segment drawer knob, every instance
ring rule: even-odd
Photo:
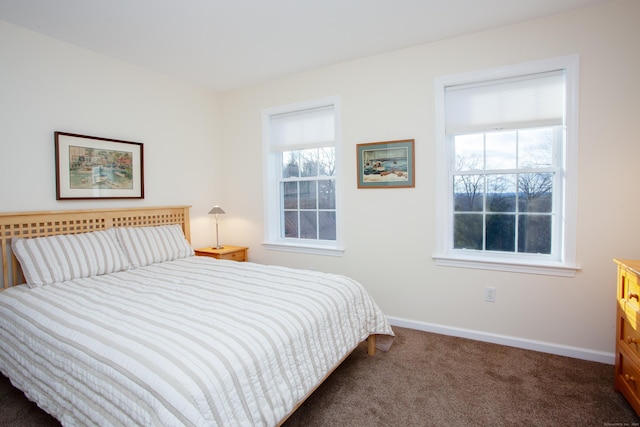
[[[640,301],[639,296],[640,295],[636,294],[629,293],[628,295],[628,299],[635,299],[639,301]]]
[[[628,336],[626,341],[627,341],[628,344],[633,344],[631,343],[637,344],[638,340],[635,338],[630,337],[632,336]]]
[[[624,375],[625,380],[631,382],[635,382],[635,377],[633,376],[631,376],[627,374]]]

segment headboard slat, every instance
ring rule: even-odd
[[[7,261],[8,259],[7,240],[3,239],[0,241],[2,260],[2,267],[3,283],[9,283],[9,264]]]
[[[171,206],[163,207],[80,210],[74,210],[8,213],[0,213],[0,243],[2,258],[2,281],[0,290],[22,283],[22,273],[18,262],[11,252],[11,239],[15,237],[28,238],[41,237],[66,234],[74,234],[104,230],[116,227],[133,227],[181,224],[186,239],[190,242],[190,227],[189,212],[190,206]]]

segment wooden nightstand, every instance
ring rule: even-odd
[[[221,249],[216,249],[212,247],[202,248],[195,250],[195,255],[200,256],[205,256],[212,257],[218,259],[232,260],[242,262],[247,261],[247,255],[248,247],[232,246],[228,245],[224,245]]]

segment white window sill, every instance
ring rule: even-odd
[[[489,270],[521,273],[567,277],[575,277],[576,272],[580,270],[581,267],[564,264],[557,262],[543,262],[531,260],[499,259],[484,257],[469,257],[457,255],[433,255],[436,265],[443,266]]]
[[[278,242],[263,242],[262,245],[268,250],[302,253],[309,254],[331,256],[342,256],[344,253],[344,248],[340,248],[332,246],[312,245],[307,245],[298,243]]]

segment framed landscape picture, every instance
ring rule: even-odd
[[[358,188],[384,188],[415,187],[414,139],[380,142],[357,144]]]
[[[139,143],[98,137],[61,132],[55,132],[56,182],[56,200],[75,199],[144,199],[143,158],[143,144]]]

